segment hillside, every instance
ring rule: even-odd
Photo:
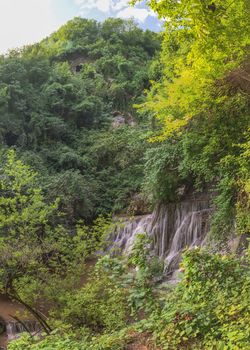
[[[99,214],[126,209],[133,197],[139,190],[143,175],[143,155],[147,147],[146,134],[149,129],[149,122],[138,117],[132,106],[142,100],[144,91],[149,85],[154,73],[149,68],[152,58],[161,45],[156,33],[140,31],[132,22],[110,19],[101,25],[94,21],[75,18],[39,44],[10,52],[9,57],[2,57],[0,64],[1,98],[0,129],[2,149],[11,147],[15,148],[20,158],[39,172],[43,189],[51,200],[58,195],[61,199],[61,208],[66,213],[68,222],[74,223],[81,218],[90,221]]]
[[[17,303],[28,312],[26,320],[14,315],[15,326],[30,331],[8,345],[8,350],[183,350],[248,350],[250,341],[250,279],[249,270],[250,196],[250,87],[249,83],[250,11],[249,1],[169,0],[159,2],[152,0],[147,3],[166,23],[161,34],[141,30],[131,21],[109,19],[102,23],[77,17],[37,44],[12,51],[0,60],[0,138],[1,142],[0,197],[0,298]],[[2,320],[0,310],[0,329],[8,336],[8,325]],[[28,325],[35,320],[37,333]]]

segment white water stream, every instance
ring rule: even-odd
[[[152,239],[152,250],[160,259],[164,261],[165,273],[168,275],[172,274],[178,267],[180,260],[182,251],[186,248],[190,248],[203,245],[209,229],[209,218],[211,211],[209,200],[192,200],[181,202],[177,204],[162,205],[155,209],[152,214],[136,217],[130,220],[126,220],[123,224],[118,225],[113,235],[113,247],[119,248],[127,255],[132,247],[137,233],[147,233]]]
[[[32,315],[27,314],[23,306],[17,303],[12,301],[5,296],[0,294],[0,322],[4,327],[5,331],[0,337],[0,349],[6,349],[8,342],[19,337],[22,333],[27,331],[33,335],[41,333],[41,328],[37,321],[33,319]],[[21,321],[20,323],[12,317],[17,315]]]

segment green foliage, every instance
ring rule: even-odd
[[[15,157],[15,153],[11,149],[2,159],[2,166],[0,170],[0,238],[1,242],[0,251],[0,292],[21,303],[36,317],[39,322],[44,320],[35,309],[41,307],[42,302],[51,303],[50,313],[54,313],[65,304],[65,296],[78,286],[84,273],[85,268],[84,261],[103,247],[106,236],[110,233],[111,227],[110,220],[100,217],[96,219],[92,227],[88,227],[81,223],[77,225],[76,230],[72,227],[68,229],[61,224],[62,215],[58,210],[58,200],[51,204],[46,204],[41,188],[37,184],[37,174]]]
[[[136,272],[131,281],[131,285],[129,290],[129,294],[128,301],[131,307],[132,314],[136,315],[138,311],[142,310],[147,313],[151,312],[155,304],[154,302],[153,283],[154,275],[153,264],[155,261],[151,258],[150,260],[150,240],[146,234],[140,233],[136,235],[136,239],[129,257],[129,264],[132,265]]]
[[[153,340],[150,349],[160,348],[165,349],[247,349],[250,335],[249,322],[249,249],[244,257],[238,257],[211,253],[201,249],[195,249],[185,253],[182,264],[183,278],[179,284],[171,288],[162,286],[158,293],[157,298],[153,299],[155,305],[152,309],[152,299],[144,299],[144,309],[151,305],[145,319],[126,327],[128,320],[127,298],[131,293],[130,289],[135,285],[128,283],[128,278],[124,279],[125,274],[131,273],[123,263],[116,258],[104,257],[98,262],[94,273],[88,283],[72,297],[67,295],[67,304],[63,310],[64,320],[74,325],[74,329],[62,327],[59,331],[38,342],[27,337],[12,343],[10,349],[37,349],[63,349],[66,343],[67,348],[78,349],[111,350],[124,349],[136,334],[139,342],[141,332],[147,332],[147,338],[153,333]],[[144,253],[140,253],[138,249],[145,246],[145,236],[139,234],[135,250],[131,257],[133,263],[138,265],[144,271],[149,267],[145,262]],[[102,335],[97,334],[93,337],[92,331],[105,331]],[[87,330],[86,326],[93,330]]]
[[[92,225],[86,225],[82,222],[78,222],[76,226],[76,233],[73,239],[75,243],[77,251],[81,254],[85,254],[85,258],[90,257],[94,254],[102,251],[106,246],[108,242],[108,239],[112,232],[113,232],[114,226],[110,217],[100,216],[94,220]]]
[[[229,159],[231,164],[232,161],[238,163],[238,167],[237,182],[238,188],[239,188],[237,201],[236,206],[236,217],[237,231],[241,234],[243,234],[250,231],[250,219],[249,215],[250,207],[250,164],[250,134],[248,129],[248,133],[246,133],[246,142],[238,146],[241,150],[240,156],[236,158],[236,157]]]
[[[79,217],[88,218],[92,217],[95,213],[94,208],[97,202],[96,193],[99,187],[98,181],[88,175],[84,175],[78,170],[69,169],[52,175],[50,176],[49,181],[45,181],[44,188],[46,192],[48,199],[52,199],[59,195],[60,197],[60,209],[64,214],[67,219],[68,224],[74,225]],[[74,159],[67,159],[67,161],[74,161],[77,156],[72,152]],[[71,155],[65,155],[64,161],[66,164],[66,158]]]
[[[245,97],[237,95],[227,96],[227,100],[218,106],[211,105],[211,111],[207,112],[193,120],[182,134],[173,136],[161,142],[154,142],[146,152],[144,191],[153,198],[154,202],[171,201],[179,199],[178,188],[184,188],[184,194],[194,189],[200,191],[209,186],[217,195],[215,202],[216,208],[213,229],[218,239],[220,234],[228,235],[231,230],[231,224],[234,219],[235,207],[239,190],[245,199],[242,207],[246,207],[243,211],[247,211],[247,199],[245,188],[249,178],[249,166],[247,158],[248,136],[247,130],[249,123],[249,116],[248,112],[249,102]]]
[[[179,2],[172,0],[159,2],[152,0],[147,3],[158,13],[161,18],[166,18],[162,56],[162,63],[164,67],[164,75],[162,79],[154,84],[144,108],[153,112],[162,120],[164,126],[163,131],[163,137],[167,137],[187,125],[189,120],[205,111],[214,97],[214,84],[242,63],[247,58],[249,46],[249,38],[250,28],[248,20],[250,9],[248,0],[233,1],[227,0],[219,0],[214,2],[199,0],[186,0]],[[222,96],[217,96],[218,102]],[[135,3],[140,1],[131,1]]]
[[[87,327],[91,330],[99,333],[104,331],[111,332],[120,329],[125,326],[128,319],[127,291],[121,287],[117,280],[115,280],[111,274],[111,276],[99,265],[97,270],[91,275],[88,283],[83,288],[73,295],[66,296],[66,305],[62,312],[62,319],[75,327]]]
[[[198,249],[186,252],[182,264],[182,268],[184,271],[184,277],[177,288],[167,300],[161,314],[157,316],[159,321],[157,327],[155,327],[155,335],[158,341],[163,345],[163,349],[174,349],[178,348],[182,349],[245,349],[248,347],[250,334],[249,321],[250,316],[248,307],[249,303],[249,269],[247,265],[248,257],[242,259],[234,257],[217,254],[212,254],[202,250]]]
[[[143,175],[143,156],[147,138],[142,136],[147,125],[129,126],[129,123],[137,123],[137,116],[132,106],[135,101],[143,99],[143,92],[149,83],[148,66],[155,52],[159,47],[158,35],[149,31],[144,32],[132,22],[119,19],[110,19],[101,24],[94,21],[80,18],[74,18],[56,32],[38,44],[26,47],[12,52],[0,61],[0,139],[3,148],[15,147],[20,158],[40,172],[42,188],[49,200],[60,196],[60,210],[65,212],[64,218],[70,226],[80,219],[91,221],[99,214],[123,209],[127,207],[134,193],[138,192]],[[126,125],[118,130],[112,128],[112,122],[116,115],[124,116]],[[81,68],[77,74],[74,70],[78,60]]]
[[[97,206],[96,213],[100,215],[113,210],[120,212],[128,207],[130,201],[134,195],[140,191],[143,175],[143,170],[144,161],[143,156],[146,148],[149,147],[147,140],[147,129],[140,126],[131,127],[126,125],[115,130],[113,132],[107,131],[100,133],[96,131],[85,132],[85,139],[81,138],[78,144],[78,150],[82,153],[84,158],[89,158],[89,174],[96,182],[98,186],[97,197]],[[98,143],[96,140],[98,137]],[[89,157],[91,154],[91,160]]]
[[[61,335],[55,334],[56,335],[52,335],[41,342],[38,343],[32,340],[29,335],[24,336],[20,339],[14,342],[10,342],[9,348],[12,350],[32,350],[36,349],[36,350],[40,349],[55,350],[61,350],[66,348],[70,350],[86,349],[88,348],[83,345],[85,344],[80,344],[70,337],[69,333],[65,338]]]
[[[6,155],[2,157],[2,166],[0,172],[1,176],[0,185],[0,204],[0,230],[1,248],[0,257],[0,267],[1,281],[0,288],[2,293],[11,294],[16,295],[18,283],[22,284],[22,278],[26,279],[30,276],[36,276],[37,270],[47,246],[47,253],[52,252],[55,247],[55,242],[51,236],[51,232],[53,229],[56,209],[58,205],[58,201],[52,204],[47,204],[44,199],[41,189],[36,184],[37,179],[35,173],[27,166],[20,161],[16,159],[14,151],[9,151]],[[54,251],[54,259],[58,252]]]
[[[180,161],[181,153],[180,144],[175,142],[175,140],[172,140],[159,143],[154,143],[152,147],[147,150],[145,156],[144,177],[143,190],[149,197],[153,203],[176,200],[177,196],[176,190],[182,183],[181,175],[178,173],[178,169],[175,164]]]
[[[152,0],[147,3],[166,21],[161,56],[150,64],[159,47],[159,36],[149,31],[143,32],[131,21],[110,19],[101,24],[91,20],[75,18],[42,42],[10,53],[0,60],[0,139],[2,146],[0,177],[0,291],[20,302],[39,320],[47,334],[40,339],[24,336],[9,345],[10,350],[70,349],[75,350],[123,350],[129,344],[134,347],[140,344],[138,332],[145,331],[148,338],[155,337],[149,347],[167,349],[248,349],[250,336],[249,293],[249,250],[241,257],[211,253],[202,249],[187,250],[182,261],[183,278],[177,286],[155,286],[162,276],[162,266],[150,253],[150,241],[145,233],[138,234],[128,259],[106,255],[99,257],[112,229],[109,217],[102,216],[95,220],[98,214],[125,211],[133,197],[142,189],[153,203],[175,201],[192,191],[201,191],[209,187],[215,195],[214,202],[215,208],[211,231],[218,240],[226,239],[234,229],[240,234],[249,233],[249,87],[244,76],[248,74],[247,58],[249,43],[249,4],[247,0],[233,1],[169,0],[160,2]],[[47,323],[36,309],[42,301],[50,306]],[[117,115],[125,124],[117,128],[114,122]],[[92,257],[99,253],[95,267],[91,267]],[[141,117],[136,114],[133,105],[140,105]],[[25,162],[41,172],[39,177]],[[144,89],[150,89],[144,102]],[[22,160],[17,160],[13,147]],[[133,345],[135,333],[139,340]],[[78,72],[73,71],[76,64]]]
[[[35,187],[36,174],[27,166],[22,163],[21,161],[16,159],[14,151],[8,151],[5,161],[2,156],[1,176],[0,181],[0,226],[2,240],[6,236],[20,239],[23,234],[28,234],[31,241],[33,237],[38,238],[46,228],[49,219],[58,206],[57,202],[48,206],[45,202],[44,198],[40,189]]]
[[[62,350],[66,349],[73,350],[123,350],[126,345],[130,342],[130,336],[126,334],[126,328],[122,331],[96,337],[91,337],[89,333],[84,330],[79,334],[81,339],[79,342],[79,335],[77,336],[71,331],[66,328],[56,332],[48,337],[40,341],[36,340],[32,340],[29,336],[23,336],[20,340],[10,343],[9,348],[11,350],[40,350],[44,349],[49,350]],[[67,331],[67,335],[64,334],[65,330]]]
[[[216,208],[212,225],[212,232],[219,240],[229,235],[235,230],[234,219],[238,221],[236,229],[239,234],[249,232],[248,222],[249,198],[247,189],[250,176],[246,158],[248,143],[247,135],[249,131],[249,85],[244,83],[249,71],[248,63],[249,47],[249,1],[214,1],[186,0],[178,2],[171,0],[167,1],[148,1],[149,6],[158,13],[160,17],[166,19],[161,55],[157,63],[153,63],[152,70],[158,71],[148,92],[146,101],[136,105],[143,114],[151,113],[156,120],[151,138],[154,143],[146,152],[144,190],[155,203],[175,201],[181,197],[179,193],[185,194],[195,190],[202,191],[209,187],[216,197],[214,203]]]

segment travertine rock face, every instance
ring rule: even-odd
[[[162,205],[157,207],[152,214],[135,217],[130,220],[125,220],[124,224],[118,225],[113,235],[113,246],[121,249],[125,254],[129,252],[133,245],[135,238],[138,233],[147,233],[152,239],[152,252],[158,256],[164,261],[166,275],[170,275],[178,268],[182,251],[187,247],[202,246],[209,230],[209,221],[211,208],[209,199],[197,199],[184,201],[176,204]]]

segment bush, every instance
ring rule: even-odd
[[[247,256],[241,259],[233,256],[227,256],[219,254],[212,254],[201,249],[196,249],[191,251],[186,251],[182,264],[182,268],[184,272],[184,277],[178,287],[171,295],[167,297],[163,311],[157,318],[158,326],[154,330],[158,342],[162,344],[164,349],[226,349],[231,350],[248,348],[250,336],[250,318],[249,307],[250,297],[249,292],[250,282],[249,269],[247,264],[249,260]]]

